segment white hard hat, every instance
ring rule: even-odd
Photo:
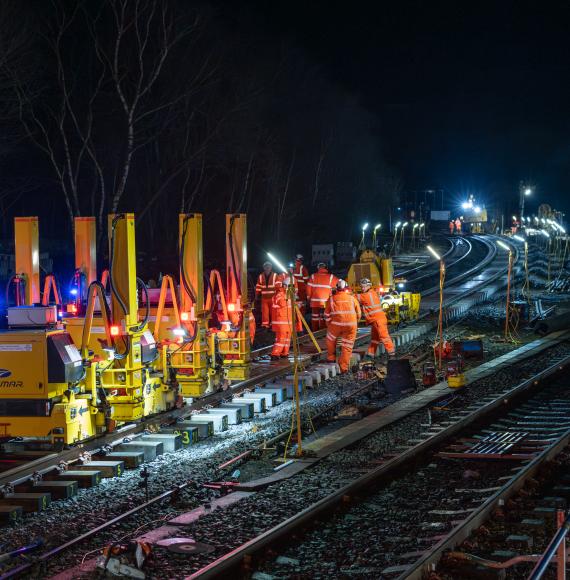
[[[296,257],[297,260],[303,260],[304,258],[302,254],[297,254]]]
[[[337,289],[342,290],[346,288],[347,286],[347,284],[345,280],[342,279],[338,280],[338,281],[336,285]]]

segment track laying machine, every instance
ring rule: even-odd
[[[8,329],[0,332],[0,439],[23,437],[59,446],[74,444],[117,427],[172,408],[183,400],[201,396],[217,388],[223,381],[241,380],[249,376],[250,352],[249,318],[250,308],[247,299],[246,219],[244,214],[228,215],[226,221],[227,262],[225,288],[218,277],[227,315],[218,325],[208,328],[214,289],[204,290],[202,232],[202,216],[198,214],[179,215],[180,285],[166,275],[155,299],[136,273],[135,223],[134,213],[108,216],[109,265],[105,283],[96,280],[96,239],[94,218],[77,218],[75,224],[76,267],[70,290],[71,301],[62,308],[55,278],[45,287],[44,298],[40,299],[38,218],[16,218],[16,275],[11,279],[9,289],[13,291],[15,305],[8,308]],[[56,304],[47,304],[52,294]]]
[[[389,324],[397,324],[417,319],[419,312],[421,297],[420,293],[416,293],[404,291],[398,291],[397,287],[405,281],[394,278],[394,273],[392,259],[383,255],[378,254],[374,249],[365,248],[360,254],[357,262],[350,265],[347,275],[347,281],[353,292],[361,292],[360,280],[366,278],[370,280],[373,288],[381,295],[382,306],[386,314]]]

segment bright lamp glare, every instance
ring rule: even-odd
[[[399,226],[400,228],[401,223],[402,222],[397,222],[395,226],[396,230]]]
[[[76,296],[78,291],[77,292],[77,288],[73,288],[70,290],[70,294],[73,296]]]
[[[510,252],[511,250],[508,245],[503,242],[499,240],[497,240],[497,244],[502,248]]]
[[[545,237],[549,238],[550,236],[550,234],[545,230],[541,230],[541,232]]]
[[[279,268],[280,268],[283,273],[286,273],[287,271],[285,267],[283,265],[272,253],[268,252],[267,251],[267,255],[272,262]]]
[[[367,230],[369,226],[368,222],[366,222],[362,227],[362,231],[366,231]]]
[[[515,215],[512,216],[513,221],[516,221],[517,219]]]
[[[375,233],[377,230],[381,228],[381,224],[376,224],[374,228]]]
[[[404,228],[408,226],[408,222],[403,222],[405,223],[401,226]]]
[[[422,223],[420,224],[420,228],[424,227],[425,225],[426,224]]]
[[[467,202],[463,202],[461,207],[464,209],[468,209],[469,208],[469,204]]]
[[[531,194],[532,193],[532,189],[531,188],[527,188],[524,190],[524,194],[527,196]]]
[[[413,229],[417,229],[415,228],[419,227],[419,224],[415,223],[417,224],[414,224]]]
[[[431,245],[428,245],[426,246],[428,250],[437,260],[441,260],[441,256],[438,253]]]
[[[184,329],[180,328],[174,328],[172,331],[175,336],[180,336],[178,337],[185,336],[186,333]]]
[[[481,208],[478,206],[477,205],[474,209],[475,213],[477,214],[481,213]]]
[[[513,239],[514,239],[518,241],[522,242],[526,241],[521,236],[515,235],[514,234]]]

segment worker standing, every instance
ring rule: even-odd
[[[295,265],[292,263],[288,263],[287,274],[283,274],[281,275],[284,280],[287,276],[294,287],[295,303],[301,313],[304,315],[304,307],[305,301],[301,301],[299,297],[299,284],[294,274],[295,269]],[[302,333],[303,329],[302,323],[300,317],[296,316],[296,329],[298,333]]]
[[[455,224],[456,232],[457,234],[461,235],[462,225],[462,223],[459,217],[455,220]]]
[[[307,268],[303,263],[303,255],[297,254],[296,256],[293,273],[296,282],[299,302],[302,303],[301,311],[304,316],[306,311],[307,291],[307,284],[309,280],[309,272]]]
[[[327,360],[333,363],[336,359],[336,352],[337,340],[340,340],[341,352],[338,362],[341,373],[348,373],[354,342],[356,337],[358,320],[361,316],[361,309],[358,300],[348,290],[347,282],[339,279],[336,285],[337,292],[329,298],[325,310],[325,318],[327,322],[327,334],[326,338],[327,350]]]
[[[311,309],[311,325],[313,332],[326,327],[324,312],[326,304],[332,293],[332,289],[337,285],[338,278],[329,272],[325,263],[322,262],[317,265],[317,272],[311,275],[307,284],[307,295]]]
[[[272,299],[275,293],[275,286],[278,276],[272,270],[272,264],[266,261],[263,265],[263,271],[259,275],[256,286],[256,297],[261,298],[261,309],[262,327],[269,328],[271,321]]]
[[[389,357],[395,356],[395,349],[394,344],[389,334],[387,318],[381,304],[381,300],[379,295],[376,291],[372,289],[372,284],[369,279],[363,278],[360,283],[362,291],[357,297],[367,324],[371,327],[371,339],[367,353],[367,357],[374,358],[376,355],[377,349],[380,343],[382,343]]]
[[[449,223],[450,236],[454,234],[455,225],[455,221],[454,223],[453,218]]]
[[[291,281],[288,277],[280,278],[275,283],[276,289],[272,299],[272,328],[275,333],[275,339],[271,354],[271,360],[288,357],[290,346],[292,331],[292,306],[290,298],[287,295],[287,288]]]

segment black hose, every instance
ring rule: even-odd
[[[125,218],[125,214],[118,214],[113,218],[112,222],[110,255],[109,266],[109,280],[111,292],[119,304],[126,317],[127,313],[127,307],[121,296],[119,294],[114,285],[113,278],[114,247],[115,243],[115,228],[118,221]]]
[[[149,319],[150,315],[150,302],[148,290],[147,286],[141,278],[137,277],[136,279],[137,285],[141,287],[142,290],[145,295],[145,306],[146,304],[145,316],[142,322],[140,322],[138,326],[133,329],[135,332],[139,332],[143,330],[147,323]]]
[[[179,252],[179,258],[181,274],[181,280],[184,288],[187,293],[190,297],[193,303],[196,304],[197,300],[196,292],[191,283],[186,272],[185,267],[184,255],[185,249],[185,242],[187,231],[189,216],[185,216],[183,223],[183,227]]]
[[[107,321],[111,320],[111,313],[107,301],[105,297],[105,290],[101,282],[97,281],[93,281],[88,288],[88,295],[90,294],[90,290],[92,286],[98,287],[100,289],[103,302],[100,306],[105,309],[105,312]],[[129,343],[127,338],[124,339],[126,349],[124,353],[120,353],[117,349],[117,347],[114,339],[111,335],[111,346],[114,351],[114,358],[121,360],[125,358],[129,352]]]
[[[6,307],[10,306],[10,291],[13,284],[16,279],[20,278],[20,284],[18,287],[20,291],[20,296],[18,297],[15,296],[15,304],[18,305],[18,298],[22,305],[25,301],[25,279],[18,276],[19,275],[14,274],[10,278],[7,283],[5,295],[6,301]]]

